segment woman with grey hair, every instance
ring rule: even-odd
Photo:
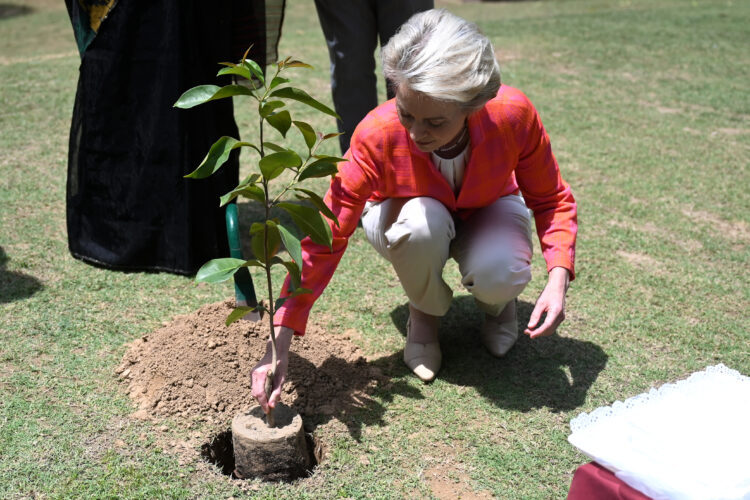
[[[531,211],[547,267],[549,279],[536,304],[523,333],[535,338],[552,334],[564,318],[565,293],[574,275],[574,254],[577,226],[577,206],[568,185],[562,180],[548,137],[533,105],[521,91],[501,84],[492,44],[474,25],[444,10],[432,10],[414,15],[382,50],[384,74],[395,90],[396,97],[371,111],[356,129],[350,146],[325,198],[340,224],[330,223],[334,238],[332,250],[306,239],[303,244],[302,286],[314,292],[287,299],[274,317],[281,354],[277,370],[286,373],[287,353],[293,334],[303,335],[310,309],[329,281],[360,218],[367,238],[379,254],[391,262],[410,302],[404,361],[421,380],[430,381],[436,376],[442,362],[437,326],[451,304],[452,291],[442,278],[442,270],[449,257],[457,261],[463,285],[474,297],[485,318],[480,331],[481,341],[493,356],[503,357],[518,339],[515,300],[531,278]],[[253,371],[253,394],[265,409],[275,406],[284,379],[280,376],[269,401],[262,388],[271,360],[269,352]]]

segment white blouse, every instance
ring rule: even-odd
[[[465,168],[468,162],[470,155],[470,144],[467,144],[466,149],[453,159],[446,159],[439,156],[434,152],[431,153],[433,163],[447,181],[456,195],[459,192],[463,181]]]

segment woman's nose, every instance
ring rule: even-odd
[[[423,138],[425,130],[423,126],[422,126],[417,123],[413,123],[409,128],[409,132],[412,140],[418,140]]]

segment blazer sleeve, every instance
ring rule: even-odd
[[[569,185],[562,179],[558,164],[552,152],[550,141],[536,110],[530,101],[523,95],[524,113],[516,134],[519,147],[519,159],[515,170],[516,180],[528,207],[533,211],[537,232],[548,271],[555,267],[563,267],[569,270],[571,280],[575,279],[575,248],[577,232],[577,205]]]
[[[303,261],[301,287],[310,289],[312,293],[301,294],[286,300],[274,315],[274,324],[291,328],[298,335],[304,335],[311,308],[327,286],[335,271],[348,244],[348,239],[356,228],[366,202],[376,187],[379,177],[374,158],[378,149],[376,140],[368,140],[366,133],[355,133],[352,139],[352,145],[345,156],[346,161],[339,164],[339,172],[334,176],[324,199],[325,203],[337,217],[338,225],[332,220],[327,219],[333,235],[332,248],[317,244],[307,237],[301,241]],[[281,296],[286,297],[289,293],[290,279],[288,275],[283,286]]]

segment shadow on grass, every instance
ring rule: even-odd
[[[383,417],[387,408],[373,399],[370,395],[376,385],[380,387],[387,386],[387,400],[398,394],[413,399],[422,399],[422,393],[404,380],[391,380],[389,375],[394,372],[401,363],[401,352],[369,364],[363,359],[353,362],[334,356],[329,357],[317,368],[307,359],[290,350],[286,384],[296,388],[298,396],[291,404],[304,418],[306,428],[310,433],[317,426],[335,419],[345,424],[351,436],[359,442],[363,425],[384,425]],[[264,219],[265,215],[263,207],[259,203],[240,201],[238,205],[239,227],[243,256],[247,259],[252,257],[249,232],[251,225]],[[273,209],[271,215],[300,239],[304,236],[295,225],[288,213],[280,209]]]
[[[2,247],[0,247],[0,303],[7,303],[27,298],[43,288],[43,285],[34,277],[5,269],[7,263],[9,259]]]
[[[0,3],[0,19],[7,19],[20,16],[31,14],[35,10],[29,6],[13,4],[5,3]]]
[[[438,378],[451,384],[476,387],[479,393],[499,407],[520,411],[546,407],[555,412],[572,410],[582,405],[588,390],[606,365],[608,357],[599,346],[591,342],[555,335],[533,340],[522,334],[513,349],[502,359],[495,358],[488,353],[479,340],[479,330],[483,316],[469,295],[455,298],[451,308],[441,324],[440,338],[443,355],[442,367]],[[408,304],[403,304],[390,313],[394,322],[405,337],[405,326],[408,315]],[[518,301],[518,319],[520,332],[527,322],[535,304]]]
[[[483,316],[469,296],[455,298],[441,326],[440,338],[443,355],[442,368],[438,375],[438,380],[459,386],[475,387],[480,394],[498,407],[523,412],[545,407],[554,412],[570,411],[583,405],[587,392],[606,365],[608,357],[600,347],[594,343],[555,335],[533,340],[522,334],[513,349],[502,360],[491,356],[480,343],[478,335]],[[304,358],[291,353],[287,380],[295,384],[302,383],[308,387],[330,387],[330,381],[341,380],[343,385],[335,398],[325,394],[308,394],[307,402],[325,400],[329,408],[299,409],[314,427],[335,418],[346,425],[351,436],[359,441],[363,426],[383,425],[387,404],[397,396],[417,400],[425,398],[418,385],[414,385],[409,371],[402,361],[402,350],[368,362],[353,363],[333,356],[316,369]],[[409,305],[404,304],[390,312],[394,323],[404,336]],[[527,323],[534,304],[520,301],[518,305],[519,326]],[[378,401],[366,394],[368,384],[377,380]],[[302,375],[313,372],[313,380],[302,380]]]
[[[349,434],[359,442],[363,426],[368,425],[385,425],[384,417],[387,407],[372,398],[372,393],[376,385],[381,398],[385,395],[386,401],[391,401],[394,396],[401,395],[411,399],[423,399],[421,391],[410,385],[407,380],[393,380],[389,377],[394,370],[393,366],[399,361],[401,353],[369,363],[362,358],[355,363],[332,355],[317,368],[308,360],[292,351],[289,354],[289,361],[286,383],[295,386],[301,394],[291,404],[304,418],[306,430],[312,432],[317,426],[335,419],[346,425]]]

